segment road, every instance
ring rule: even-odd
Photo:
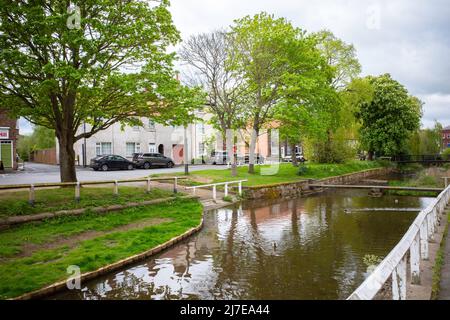
[[[53,182],[60,182],[59,166],[34,163],[28,163],[25,164],[25,170],[10,173],[0,174],[0,185],[15,184],[42,183]],[[101,171],[94,171],[88,168],[77,167],[77,177],[79,181],[90,181],[131,179],[145,177],[151,174],[153,174],[184,172],[184,166],[177,166],[173,168],[155,168],[146,170],[144,169],[109,171],[105,172]],[[189,171],[208,170],[206,169],[222,170],[226,168],[226,166],[214,165],[191,165]]]

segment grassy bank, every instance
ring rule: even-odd
[[[450,221],[450,215],[447,215],[447,220],[448,218],[447,224],[442,240],[440,247],[435,259],[435,264],[433,268],[432,286],[432,290],[431,299],[433,300],[437,300],[439,295],[442,269],[444,265],[445,259],[445,254],[446,246],[445,248],[446,239],[448,236],[448,232]]]
[[[0,298],[10,298],[38,289],[55,282],[66,279],[68,275],[66,271],[68,266],[73,265],[79,266],[82,273],[94,270],[106,265],[150,249],[198,225],[202,214],[202,208],[198,201],[190,199],[179,199],[166,203],[129,209],[100,216],[87,213],[77,217],[68,217],[52,219],[38,224],[27,224],[19,227],[0,232]]]
[[[81,198],[79,202],[74,201],[74,187],[46,189],[37,189],[35,192],[35,205],[31,206],[28,202],[28,191],[6,192],[0,192],[0,218],[17,215],[24,215],[70,209],[96,207],[118,204],[124,204],[130,202],[137,202],[156,199],[173,196],[173,192],[159,189],[153,189],[149,194],[145,193],[144,187],[139,187],[119,186],[119,196],[113,195],[113,188],[95,187],[96,188],[86,187],[81,188]]]
[[[395,180],[389,181],[389,185],[392,186],[420,187],[433,188],[444,188],[442,181],[439,177],[428,175],[425,171],[421,170],[417,175],[418,176],[405,180]],[[419,196],[427,196],[434,197],[437,195],[436,192],[415,191],[397,190],[389,190],[388,193],[396,195]]]
[[[187,183],[194,184],[223,182],[226,181],[246,179],[249,181],[243,185],[252,186],[289,182],[293,182],[305,179],[318,179],[341,175],[374,168],[383,167],[380,163],[376,162],[362,161],[351,161],[341,164],[320,164],[310,163],[306,164],[306,172],[300,176],[298,173],[300,168],[292,166],[290,163],[283,163],[279,165],[279,168],[272,173],[269,165],[255,166],[255,173],[249,175],[247,166],[237,167],[237,176],[233,177],[231,174],[231,169],[217,170],[205,170],[192,172]],[[174,174],[177,175],[184,175],[184,173]]]

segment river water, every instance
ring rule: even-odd
[[[204,228],[195,236],[152,258],[82,284],[82,289],[63,292],[51,298],[58,299],[345,299],[364,279],[367,266],[363,262],[364,256],[368,254],[384,257],[398,242],[411,224],[420,209],[426,207],[433,198],[397,196],[369,197],[366,190],[330,190],[311,197],[286,200],[245,202],[239,205],[206,212],[204,219]]]

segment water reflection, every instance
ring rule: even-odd
[[[136,265],[86,283],[82,290],[61,293],[53,298],[74,299],[344,299],[363,281],[366,267],[362,261],[365,254],[386,255],[398,241],[410,225],[420,208],[426,207],[431,198],[385,196],[381,198],[371,198],[363,191],[330,191],[310,198],[266,202],[262,201],[242,203],[243,205],[216,210],[205,214],[205,227],[199,234],[152,259],[140,263]]]

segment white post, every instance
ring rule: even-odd
[[[420,237],[419,232],[414,239],[412,244],[410,248],[410,262],[411,276],[411,280],[412,284],[420,284]]]
[[[174,180],[174,187],[173,191],[176,195],[177,191],[177,179],[179,178],[175,177]]]
[[[146,193],[150,193],[151,191],[151,178],[147,178]]]
[[[226,183],[225,186],[225,191],[224,194],[226,198],[228,195],[228,183]]]
[[[407,259],[406,254],[401,260],[398,266],[397,267],[397,274],[399,278],[399,282],[398,280],[400,295],[400,300],[406,300],[407,284]]]
[[[427,223],[426,218],[420,227],[420,238],[421,254],[421,258],[424,260],[428,260],[429,256],[428,251],[428,238]]]
[[[75,186],[75,201],[78,202],[80,201],[80,182],[77,182]]]
[[[428,236],[428,240],[432,242],[434,239],[434,233],[433,226],[434,224],[431,217],[432,213],[430,211],[426,217],[427,224]]]
[[[397,268],[394,268],[394,269],[391,276],[392,284],[392,296],[393,300],[400,300],[400,295],[398,281]]]
[[[213,185],[213,200],[216,200],[216,185]]]
[[[194,186],[193,190],[193,194],[195,197],[196,193],[196,188]]]
[[[33,184],[30,185],[29,194],[29,204],[32,206],[34,206],[35,198],[35,188]]]
[[[117,196],[118,196],[119,193],[118,188],[118,182],[116,179],[114,182],[114,195]]]
[[[239,181],[238,187],[238,191],[239,195],[242,195],[242,181]]]

